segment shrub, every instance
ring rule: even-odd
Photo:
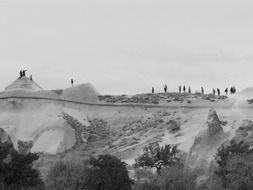
[[[145,182],[147,183],[136,183],[133,188],[133,190],[157,190],[160,188],[155,185],[157,183],[149,182],[150,183]]]
[[[109,155],[101,155],[97,158],[93,157],[90,158],[90,166],[84,189],[101,190],[131,190],[131,187],[133,183],[131,179],[130,179],[128,175],[128,171],[126,167],[126,164],[116,157]]]
[[[227,163],[228,171],[227,179],[228,181],[228,186],[230,190],[242,190],[240,189],[247,190],[252,190],[253,188],[253,153],[249,154],[236,155],[230,158],[228,164]]]
[[[179,164],[177,164],[169,168],[166,168],[162,169],[160,178],[159,179],[159,185],[161,188],[161,190],[191,190],[195,189],[196,184],[196,180],[197,176],[192,172],[183,168],[183,165]]]
[[[33,189],[33,188],[38,189],[43,189],[43,182],[41,179],[38,171],[32,168],[33,161],[37,160],[40,157],[36,154],[32,153],[25,154],[21,154],[18,152],[13,148],[13,144],[9,143],[1,143],[0,146],[0,176],[1,186],[7,189]]]
[[[83,187],[84,185],[87,174],[87,166],[85,162],[80,160],[73,162],[74,161],[63,160],[59,160],[61,161],[57,161],[49,171],[46,178],[46,185],[47,189],[58,190],[66,189],[71,190],[79,189]]]
[[[237,142],[233,140],[232,139],[228,145],[223,145],[219,148],[215,158],[218,165],[218,169],[215,172],[216,175],[220,178],[222,182],[222,186],[224,189],[228,188],[229,184],[229,176],[228,176],[229,174],[231,179],[232,176],[231,175],[234,175],[234,172],[232,172],[236,170],[229,170],[229,162],[231,162],[231,159],[236,156],[241,156],[252,155],[253,153],[253,152],[249,145],[244,143],[243,141],[239,142]],[[232,165],[233,167],[235,166],[233,165]]]

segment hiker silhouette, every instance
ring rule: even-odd
[[[165,83],[164,90],[165,94],[167,91],[167,85]]]

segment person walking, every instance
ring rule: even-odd
[[[152,94],[154,94],[154,87],[152,87]]]
[[[179,89],[179,93],[181,93],[182,88],[180,84]]]
[[[215,89],[213,89],[213,95],[215,95]]]
[[[73,87],[74,81],[71,77],[71,84]]]
[[[203,96],[204,94],[204,89],[205,88],[201,87],[201,92]]]

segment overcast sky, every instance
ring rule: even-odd
[[[178,85],[192,85],[192,91],[199,90],[202,85],[209,91],[213,88],[235,85],[239,90],[253,85],[253,1],[237,0],[126,0],[9,0],[0,0],[0,86],[1,90],[18,77],[20,69],[28,69],[27,75],[33,74],[34,80],[45,89],[56,89],[68,87],[70,83],[70,78],[74,78],[75,84],[90,82],[103,94],[135,93],[150,92],[152,85],[156,91],[161,91],[165,82],[170,90],[177,90]]]

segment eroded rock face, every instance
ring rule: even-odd
[[[30,151],[33,145],[33,141],[29,141],[25,142],[25,141],[18,140],[17,145],[18,143],[18,149],[19,153],[24,154],[28,154]]]
[[[0,128],[0,141],[1,143],[5,143],[12,144],[12,142],[10,136],[6,133],[4,129]]]
[[[202,131],[200,131],[200,132],[195,139],[194,143],[190,150],[186,163],[186,167],[188,167],[191,169],[197,169],[203,172],[207,172],[208,169],[211,163],[214,158],[214,156],[217,152],[218,147],[226,140],[226,136],[221,126],[219,118],[216,112],[212,107],[209,111],[207,122],[205,124]]]

